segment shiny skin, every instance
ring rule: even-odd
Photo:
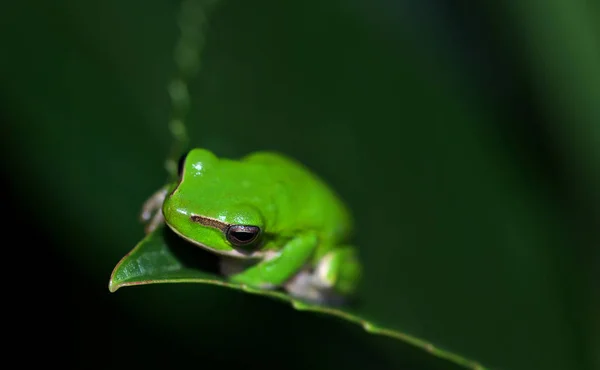
[[[162,204],[162,215],[167,225],[179,235],[192,243],[222,256],[229,266],[239,267],[228,276],[232,281],[262,288],[282,287],[293,295],[310,300],[323,301],[332,296],[349,296],[354,292],[362,271],[355,248],[348,243],[352,230],[352,219],[345,205],[327,184],[301,164],[292,159],[273,152],[256,152],[240,159],[219,158],[209,150],[197,148],[190,151],[183,162],[179,182],[167,186]],[[227,239],[227,227],[233,225],[255,225],[261,230],[255,242],[245,246],[234,245]]]

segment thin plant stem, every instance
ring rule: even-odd
[[[182,0],[178,17],[180,35],[174,49],[175,72],[168,86],[168,91],[171,102],[171,114],[168,127],[173,140],[165,165],[169,177],[174,180],[177,176],[177,166],[179,158],[188,148],[190,142],[186,126],[186,119],[191,107],[189,88],[189,83],[197,74],[201,65],[201,53],[205,44],[205,30],[208,20],[208,15],[212,11],[218,0]]]

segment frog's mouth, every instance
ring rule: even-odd
[[[234,247],[230,250],[221,250],[210,247],[204,244],[190,238],[184,235],[175,228],[167,223],[170,229],[183,239],[193,244],[211,252],[221,255],[241,259],[255,259],[264,257],[264,251],[256,250],[252,251],[240,249]]]

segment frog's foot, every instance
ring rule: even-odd
[[[149,198],[144,202],[140,215],[140,220],[146,224],[145,229],[146,234],[147,234],[153,231],[164,222],[164,218],[162,212],[162,205],[166,197],[167,193],[167,188],[165,187],[157,191]]]
[[[330,288],[318,286],[320,285],[315,283],[316,279],[314,273],[308,270],[302,270],[286,283],[285,282],[284,289],[293,297],[310,303],[332,305],[342,305],[345,301],[344,297],[338,294]]]
[[[346,298],[353,294],[360,277],[361,271],[361,267],[358,261],[354,248],[350,247],[343,247],[330,252],[323,256],[314,270],[304,270],[287,282],[285,288],[289,293],[302,299],[317,303],[326,304],[342,304],[346,302]]]

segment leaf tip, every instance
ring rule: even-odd
[[[108,288],[111,294],[117,291],[120,287],[121,286],[113,281],[115,280],[110,279],[109,283]]]
[[[127,255],[121,259],[113,269],[110,276],[109,281],[108,288],[111,293],[113,293],[121,287],[121,284],[117,282],[116,277],[119,271],[123,261]]]
[[[110,292],[113,293],[121,287],[123,285],[119,282],[118,276],[121,271],[123,267],[124,262],[128,259],[133,251],[134,250],[132,250],[120,259],[113,269],[110,276],[109,280],[109,284],[108,287]],[[122,283],[122,278],[121,281]]]

